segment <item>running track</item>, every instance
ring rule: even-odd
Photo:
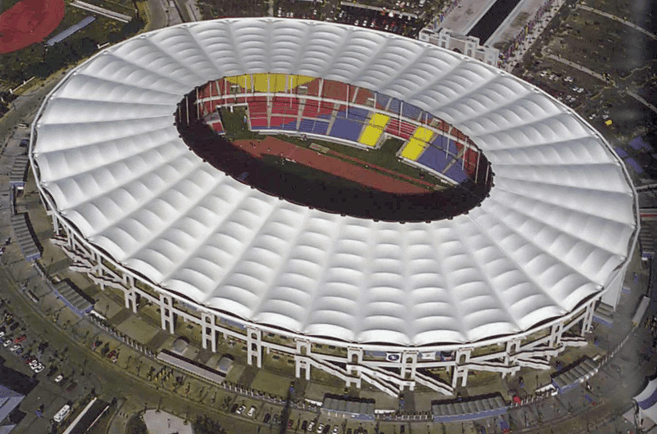
[[[417,194],[428,193],[429,190],[420,186],[376,172],[375,170],[385,170],[376,166],[365,167],[365,162],[360,161],[360,166],[350,162],[341,160],[339,156],[346,157],[340,154],[336,157],[323,154],[269,136],[262,141],[250,140],[237,140],[232,143],[255,157],[260,158],[264,155],[272,155],[279,156],[316,169],[381,191],[398,194]],[[400,177],[403,175],[395,174]],[[416,182],[425,182],[416,180]]]
[[[12,52],[36,43],[40,42],[56,29],[64,17],[65,7],[63,0],[22,0],[0,15],[0,54]]]

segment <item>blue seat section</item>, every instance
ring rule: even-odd
[[[450,155],[446,156],[446,152],[444,149],[440,149],[434,146],[429,146],[422,153],[417,160],[417,162],[438,172],[443,173],[447,165],[452,161],[453,157]]]
[[[286,130],[295,131],[296,129],[296,120],[292,121],[283,125],[282,129]]]
[[[359,136],[363,126],[363,123],[355,122],[341,118],[336,118],[335,122],[334,122],[329,135],[336,137],[345,139],[353,141],[358,141]]]
[[[446,136],[439,135],[430,143],[434,146],[445,151],[447,147],[449,153],[455,156],[457,155],[458,151],[456,147],[455,142]]]
[[[314,125],[314,121],[309,119],[301,119],[300,125],[299,126],[299,130],[300,132],[304,132],[311,133],[313,130]]]
[[[348,117],[346,111],[338,111],[337,116],[339,118],[347,118],[362,123],[366,121],[369,115],[369,111],[364,109],[353,107],[349,107],[348,112]]]
[[[390,97],[386,96],[387,95],[377,93],[376,96],[376,100],[377,104],[384,108],[386,107],[390,99]]]
[[[468,177],[462,169],[461,164],[461,160],[457,160],[455,163],[450,166],[444,174],[451,179],[459,183],[460,183],[468,179]]]
[[[331,114],[320,114],[315,117],[318,119],[329,119],[331,118]]]
[[[321,121],[316,121],[313,128],[312,133],[325,135],[327,131],[329,122]]]
[[[404,102],[403,101],[402,111],[402,115],[407,118],[417,120],[420,115],[422,111],[422,110],[408,103]]]
[[[390,104],[388,108],[388,111],[394,113],[399,114],[402,102],[398,99],[392,98]]]

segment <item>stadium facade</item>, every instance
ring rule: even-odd
[[[174,333],[177,319],[200,325],[202,346],[215,352],[220,338],[245,342],[247,363],[261,368],[265,354],[276,352],[293,360],[296,376],[309,378],[313,366],[358,387],[364,381],[393,396],[420,384],[447,395],[466,383],[470,370],[514,374],[522,368],[549,369],[549,361],[570,346],[584,346],[597,302],[616,304],[638,231],[637,203],[632,183],[622,163],[603,138],[574,112],[535,87],[496,68],[426,43],[362,28],[312,21],[266,18],[218,20],[181,25],[141,35],[104,50],[69,73],[43,103],[33,127],[30,157],[40,195],[54,224],[55,241],[74,261],[73,268],[85,273],[100,286],[123,291],[127,308],[137,311],[142,300],[159,306],[162,328]],[[273,198],[216,170],[189,150],[173,123],[182,97],[212,81],[241,75],[253,81],[261,74],[318,78],[353,85],[408,104],[460,131],[491,164],[493,187],[480,205],[452,219],[401,224],[331,214]],[[423,122],[421,114],[406,121],[440,136],[448,133]],[[434,374],[439,370],[449,372],[448,383]],[[267,101],[277,92],[266,88]],[[246,84],[239,92],[254,94]],[[397,116],[374,107],[383,116]]]

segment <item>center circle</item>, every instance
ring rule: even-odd
[[[492,185],[491,165],[470,138],[448,123],[419,108],[398,99],[341,82],[306,76],[281,74],[247,74],[214,80],[194,89],[181,100],[174,115],[177,128],[184,142],[203,160],[237,180],[270,195],[304,206],[332,213],[383,221],[413,222],[449,219],[468,212],[486,198]]]

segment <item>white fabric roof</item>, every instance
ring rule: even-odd
[[[637,222],[632,186],[621,163],[601,137],[574,113],[538,89],[502,71],[463,56],[415,40],[356,27],[293,19],[251,18],[197,22],[150,32],[105,50],[71,72],[42,106],[31,155],[38,168],[39,186],[52,197],[51,206],[68,219],[89,242],[105,251],[120,265],[136,271],[163,288],[255,323],[274,325],[299,333],[359,342],[386,342],[405,345],[469,342],[522,331],[572,311],[582,300],[601,291],[627,260]],[[341,81],[403,99],[448,121],[470,136],[491,162],[495,185],[481,206],[451,220],[402,225],[334,215],[288,203],[249,188],[200,160],[179,138],[172,118],[179,100],[196,86],[224,76],[262,72],[300,74]]]

